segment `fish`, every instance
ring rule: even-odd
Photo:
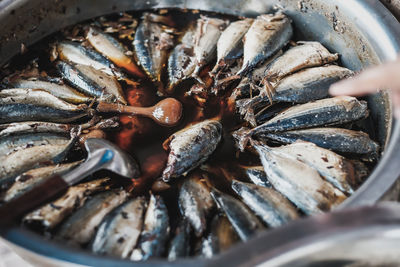
[[[225,251],[231,247],[231,246],[240,241],[239,237],[236,233],[230,222],[227,217],[227,216],[221,213],[217,213],[214,217],[211,223],[211,229],[210,233],[214,238],[214,243],[218,249],[219,253]]]
[[[137,58],[140,65],[152,80],[158,87],[160,93],[162,93],[162,82],[161,78],[163,70],[167,63],[169,51],[174,45],[174,36],[173,34],[175,30],[160,23],[155,22],[151,19],[155,16],[148,13],[144,13],[143,18],[136,31],[133,43],[134,50]]]
[[[97,194],[90,199],[80,208],[63,222],[55,235],[55,239],[72,246],[77,246],[86,244],[91,240],[104,217],[114,209],[125,201],[128,195],[126,191],[122,190],[117,190],[113,191],[107,191]]]
[[[39,134],[31,134],[26,134],[15,135],[7,137],[0,138],[0,157],[5,156],[14,152],[18,150],[24,149],[29,147],[45,145],[64,145],[70,142],[70,138],[69,137],[56,134],[47,133]]]
[[[115,209],[104,218],[97,231],[90,246],[92,251],[97,254],[111,255],[123,258],[127,258],[135,247],[139,238],[140,234],[142,230],[143,218],[147,203],[145,198],[143,196],[129,200]]]
[[[18,122],[4,124],[0,124],[0,140],[11,135],[16,135],[32,133],[47,133],[63,135],[68,136],[72,130],[80,127],[83,130],[90,129],[106,129],[117,128],[119,125],[117,117],[114,117],[100,120],[98,117],[94,116],[90,121],[79,125],[73,124],[66,124],[36,121]]]
[[[205,162],[212,153],[213,153],[220,141],[222,136],[222,126],[220,122],[216,120],[207,120],[194,124],[179,131],[170,136],[164,143],[163,146],[165,150],[169,150],[167,164],[162,174],[162,177],[165,182],[169,182],[171,178],[176,178],[189,172]]]
[[[70,64],[59,60],[56,64],[58,70],[63,79],[71,85],[76,88],[84,94],[98,98],[104,101],[112,101],[116,100],[123,104],[127,104],[120,85],[114,76],[107,75],[107,74],[95,69],[90,66],[77,64]]]
[[[258,16],[254,21],[244,37],[243,51],[243,63],[242,68],[238,71],[237,75],[244,76],[248,74],[252,70],[283,48],[289,41],[293,34],[293,31],[290,19],[285,15],[281,13],[275,14],[263,14]]]
[[[301,140],[313,143],[322,148],[328,149],[341,154],[352,154],[365,157],[370,156],[375,159],[379,157],[380,145],[371,139],[368,134],[361,131],[357,131],[341,128],[335,128],[327,127],[325,128],[315,128],[272,133],[259,134],[258,139],[262,141],[271,140],[285,144],[290,144],[295,142]]]
[[[207,225],[208,218],[215,205],[214,201],[211,197],[209,188],[202,179],[201,174],[195,173],[185,179],[180,189],[178,198],[179,208],[183,217],[189,222],[193,229],[196,236],[200,237],[205,232]]]
[[[130,257],[130,259],[134,261],[145,260],[149,259],[151,257],[160,257],[164,252],[166,248],[166,244],[168,240],[170,227],[169,224],[169,217],[167,208],[161,196],[151,194],[149,204],[145,216],[143,229],[138,242],[137,247],[133,251]]]
[[[74,168],[79,165],[81,161],[76,162],[61,164],[47,166],[30,170],[29,170],[18,176],[15,180],[14,184],[6,191],[2,200],[5,202],[8,202],[17,197],[18,197],[24,193],[48,178],[54,175],[60,175]]]
[[[34,121],[65,123],[77,121],[77,120],[88,117],[92,115],[92,109],[78,109],[73,111],[56,108],[45,106],[40,106],[32,104],[25,104],[15,103],[13,104],[4,104],[0,105],[0,124],[7,123]]]
[[[274,103],[285,102],[290,103],[301,104],[325,98],[329,96],[329,89],[332,84],[342,79],[352,76],[353,72],[349,69],[333,65],[329,65],[327,66],[309,68],[293,74],[282,79],[278,83],[274,88],[274,92],[272,96],[261,94],[250,99],[242,100],[237,107],[241,115],[254,127],[256,126],[256,122],[254,112],[257,108],[261,107],[265,108]]]
[[[256,125],[260,125],[264,123],[280,113],[286,109],[292,106],[290,103],[276,103],[278,104],[273,104],[272,106],[265,108],[262,109],[256,113],[255,113],[254,117],[256,124]]]
[[[64,195],[57,199],[25,215],[23,219],[24,224],[29,225],[33,225],[47,232],[56,228],[67,217],[76,210],[83,206],[91,195],[95,193],[107,190],[110,183],[110,178],[101,178],[70,187]]]
[[[48,81],[43,81],[36,78],[32,78],[28,79],[19,78],[12,81],[11,83],[14,87],[19,88],[36,89],[40,89],[46,91],[59,98],[67,102],[77,104],[81,104],[91,102],[93,98],[85,95],[66,85]]]
[[[266,145],[259,144],[255,141],[252,145],[258,153],[263,166],[269,180],[275,189],[288,199],[307,215],[321,213],[329,210],[337,206],[345,200],[346,196],[339,190],[323,179],[317,171],[305,163],[291,157],[286,157],[279,153],[277,153]]]
[[[349,195],[355,192],[350,184],[355,184],[355,174],[353,164],[345,158],[329,150],[319,147],[312,143],[303,141],[299,141],[285,146],[276,147],[271,149],[278,153],[281,153],[285,155],[290,156],[310,166],[319,172],[319,174],[334,186],[343,192]]]
[[[207,258],[211,258],[216,255],[220,252],[219,249],[217,241],[215,236],[210,233],[205,237],[202,238],[201,243],[201,250],[200,252],[202,257]]]
[[[80,43],[68,41],[63,41],[56,44],[56,48],[58,55],[59,59],[63,61],[78,64],[90,66],[95,69],[102,71],[111,76],[120,76],[120,75],[113,65],[111,61],[99,53],[91,49],[84,46]],[[90,28],[87,35],[93,36],[93,32],[92,28]]]
[[[358,120],[367,117],[369,112],[366,101],[361,101],[354,97],[345,96],[336,97],[323,99],[292,107],[280,113],[270,120],[261,125],[256,127],[251,130],[253,136],[263,132],[278,132],[299,129],[310,128],[320,126],[324,126],[342,124]]]
[[[211,195],[221,211],[225,213],[232,226],[242,241],[248,241],[252,237],[264,228],[262,224],[256,216],[239,200],[231,196],[216,190],[212,188]]]
[[[47,162],[52,162],[56,164],[62,161],[68,152],[75,143],[77,137],[72,137],[69,143],[63,144],[52,144],[29,147],[22,149],[16,151],[10,154],[6,155],[0,157],[0,184],[14,178],[19,175],[28,170],[40,165],[42,163]]]
[[[195,27],[192,25],[190,25],[183,36],[180,42],[172,51],[168,59],[168,75],[169,81],[166,89],[167,93],[172,94],[176,86],[184,80],[190,77],[193,72],[195,68],[194,55],[193,49],[194,43]]]
[[[231,22],[221,34],[218,40],[217,45],[217,62],[210,74],[216,74],[220,70],[232,64],[236,60],[243,56],[243,38],[249,29],[255,19],[250,18],[246,18],[238,21]]]
[[[335,54],[330,53],[328,49],[324,47],[321,43],[312,41],[299,41],[297,45],[290,48],[281,56],[276,59],[271,63],[268,66],[264,73],[265,77],[271,82],[275,82],[289,75],[301,70],[308,68],[321,66],[332,63],[338,60],[339,56],[335,52]]]
[[[268,187],[268,188],[272,187],[271,183],[270,183],[266,174],[264,170],[263,166],[240,166],[240,173],[243,173],[246,178],[247,179],[253,183],[259,186]]]
[[[94,27],[89,27],[89,30],[87,31],[86,38],[91,45],[100,53],[105,57],[112,61],[115,65],[125,70],[129,73],[136,77],[140,78],[144,78],[144,75],[133,59],[133,57],[128,56],[128,51],[123,45],[110,35]]]
[[[194,49],[193,47],[194,54],[195,68],[191,76],[197,78],[202,68],[213,60],[216,54],[217,50],[217,44],[222,32],[227,26],[228,22],[225,20],[214,18],[209,17],[201,15],[199,19],[197,19],[196,30],[194,38]]]
[[[176,228],[174,237],[171,239],[168,251],[168,261],[174,261],[178,259],[179,258],[184,258],[188,256],[189,256],[191,246],[190,245],[190,236],[191,232],[190,225],[187,220],[186,220],[182,218],[177,228]]]
[[[300,218],[299,213],[295,206],[288,200],[278,192],[272,188],[265,187],[233,180],[232,183],[232,188],[241,198],[246,205],[269,227],[279,227],[291,221]]]
[[[5,104],[12,104],[16,103],[23,104],[30,104],[34,105],[50,107],[56,109],[71,111],[75,111],[80,110],[87,108],[85,104],[77,106],[62,100],[54,96],[50,93],[44,90],[40,89],[11,88],[13,89],[2,89],[0,92],[0,105]]]

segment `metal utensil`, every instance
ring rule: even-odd
[[[22,215],[48,201],[64,194],[71,185],[75,184],[91,174],[99,170],[108,170],[122,177],[131,179],[139,176],[139,166],[133,158],[111,143],[103,139],[93,139],[85,140],[85,146],[88,153],[88,156],[86,161],[70,172],[61,176],[57,175],[49,178],[21,196],[7,203],[0,207],[0,224],[1,228],[8,226],[19,219]]]

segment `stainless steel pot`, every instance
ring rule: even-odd
[[[237,15],[252,16],[271,11],[274,7],[283,9],[293,20],[296,30],[296,34],[304,40],[318,40],[331,50],[340,53],[343,65],[354,70],[360,70],[370,65],[395,59],[400,47],[400,26],[396,20],[384,6],[375,0],[340,0],[334,1],[312,0],[221,0],[217,1],[207,0],[153,0],[143,1],[121,0],[117,1],[107,0],[50,0],[46,1],[32,0],[0,0],[0,66],[20,51],[21,44],[29,45],[66,26],[94,17],[121,11],[160,8],[185,8],[219,12]],[[400,172],[398,165],[400,158],[400,125],[392,120],[391,103],[386,92],[367,97],[375,127],[374,134],[385,149],[383,157],[374,171],[360,189],[339,208],[355,207],[366,204],[372,204],[383,198],[388,199],[398,195],[397,182]],[[96,256],[46,241],[42,237],[22,229],[12,229],[2,234],[3,238],[15,246],[26,257],[42,255],[39,260],[42,264],[44,258],[47,263],[50,258],[87,265],[103,266],[114,265],[132,265],[132,262]],[[172,263],[155,260],[136,264],[146,266],[153,264],[170,265],[217,265],[224,261],[233,265],[246,265],[253,251],[265,250],[258,245],[270,242],[267,234],[255,239],[257,247],[251,243],[244,245],[239,253],[234,249],[211,260],[198,259],[182,260]]]

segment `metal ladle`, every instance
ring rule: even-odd
[[[0,229],[10,225],[15,222],[26,213],[51,200],[64,194],[70,186],[77,183],[89,175],[99,170],[108,170],[122,177],[131,179],[140,176],[139,167],[135,160],[129,155],[113,144],[103,139],[96,139],[94,138],[85,140],[85,145],[88,155],[86,161],[71,171],[63,175],[56,175],[49,178],[21,196],[0,206]]]

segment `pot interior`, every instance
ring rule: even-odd
[[[197,9],[232,15],[253,16],[262,13],[266,13],[276,9],[282,9],[292,19],[296,34],[295,39],[319,41],[331,51],[339,53],[342,65],[352,70],[357,71],[386,60],[394,59],[398,50],[400,31],[396,21],[379,3],[367,4],[355,0],[333,3],[324,1],[256,0],[240,0],[236,1],[228,0],[213,1],[209,0],[163,0],[135,1],[127,0],[115,1],[101,0],[93,1],[87,0],[81,1],[75,0],[63,1],[53,0],[44,2],[35,0],[31,1],[0,1],[0,20],[2,27],[0,31],[0,65],[4,64],[13,56],[20,52],[21,43],[28,46],[49,35],[67,26],[99,16],[123,11],[142,10],[158,8],[178,8]],[[111,259],[101,262],[101,258],[82,252],[64,248],[42,240],[34,234],[19,230],[13,230],[3,236],[7,239],[18,245],[48,256],[83,264],[93,264],[98,266],[118,262],[122,264],[133,264],[125,261]],[[383,92],[366,97],[370,110],[371,125],[369,133],[374,140],[378,141],[383,148],[387,147],[391,134],[393,121],[392,116],[391,103],[387,93]],[[205,260],[188,260],[176,262],[177,265],[190,263],[205,264]],[[372,9],[377,13],[386,15],[381,18],[373,18],[371,13]],[[374,179],[380,174],[375,172],[367,180]],[[359,19],[354,19],[365,13],[370,17]],[[142,265],[156,263],[153,261],[148,261]],[[217,257],[229,257],[228,253]]]

